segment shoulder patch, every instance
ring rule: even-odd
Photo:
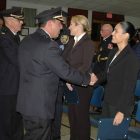
[[[113,49],[113,45],[110,43],[109,43],[107,48],[109,49]]]
[[[60,40],[62,44],[67,44],[69,40],[69,36],[67,35],[61,35]]]

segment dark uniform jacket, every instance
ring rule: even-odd
[[[111,42],[112,38],[112,36],[109,36],[109,37],[101,41],[101,42],[99,46],[98,53],[97,51],[96,57],[95,55],[93,62],[94,60],[94,66],[93,71],[94,73],[98,73],[100,71],[101,72],[105,70],[106,66],[106,64],[108,57],[109,54],[111,49],[112,49],[113,45]]]
[[[117,48],[114,48],[111,52],[109,56],[109,58],[107,62],[107,67],[106,71],[107,73],[106,77],[107,83],[105,88],[104,101],[109,104],[117,108],[116,109],[116,110],[121,112],[128,116],[132,113],[134,103],[134,99],[135,83],[136,85],[138,71],[140,66],[137,58],[130,46],[126,46],[122,51],[114,60],[110,65],[110,63],[117,51]],[[103,78],[103,76],[102,75],[99,79]]]
[[[36,32],[30,35],[23,40],[20,46],[19,51],[20,74],[20,85],[18,99],[17,107],[17,111],[18,111],[25,116],[44,119],[51,119],[54,117],[55,105],[56,98],[58,89],[59,77],[69,82],[74,82],[74,83],[82,85],[83,84],[87,85],[89,82],[90,77],[89,74],[85,75],[83,75],[74,69],[71,68],[63,59],[60,55],[60,50],[56,42],[51,39],[42,29],[38,29]]]
[[[12,95],[17,94],[19,82],[19,73],[18,62],[17,55],[19,43],[19,37],[14,35],[7,27],[5,27],[1,30],[0,37],[0,95]]]

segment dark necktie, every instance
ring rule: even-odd
[[[19,35],[15,35],[14,37],[17,43],[20,44],[20,39]]]

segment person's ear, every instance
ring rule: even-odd
[[[125,38],[129,40],[130,36],[128,33],[125,33]]]

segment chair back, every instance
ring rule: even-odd
[[[140,128],[136,126],[130,126],[128,132],[128,140],[140,140]],[[136,121],[140,122],[140,101],[138,101],[137,104],[137,108],[135,118]],[[136,122],[135,123],[136,125]]]
[[[98,130],[97,139],[98,140],[122,140],[127,139],[128,127],[129,127],[130,119],[131,118],[125,118],[121,124],[117,126],[113,125],[113,118],[104,118],[106,119],[101,119],[99,122]]]
[[[137,80],[135,91],[135,96],[140,97],[140,80]]]
[[[139,100],[137,105],[136,118],[135,117],[136,121],[140,122],[140,100]]]
[[[137,80],[135,90],[135,102],[134,109],[132,115],[132,119],[135,119],[136,118],[136,114],[138,105],[138,101],[140,100],[140,80]]]

